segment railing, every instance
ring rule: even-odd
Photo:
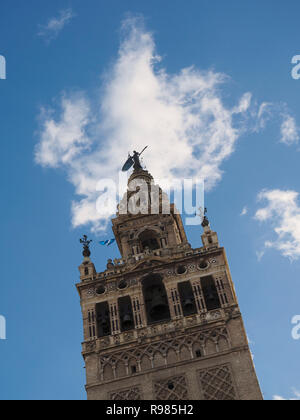
[[[148,258],[150,256],[163,257],[169,255],[165,252],[169,249],[167,248],[163,248],[156,250],[152,251],[148,254],[146,253],[142,253],[134,255],[127,261],[121,258],[113,260],[114,267],[106,270],[106,271],[98,274],[99,279],[107,277],[114,274],[120,273],[126,269],[130,259],[136,260],[134,262],[138,262]],[[184,249],[183,247],[180,247],[170,250],[170,255],[176,257],[176,253],[183,257],[197,255],[205,253],[206,249],[202,247],[195,249]]]
[[[146,342],[148,338],[179,331],[179,330],[193,327],[197,325],[203,325],[226,319],[227,315],[224,309],[219,309],[187,317],[180,317],[164,323],[155,324],[137,329],[105,337],[100,338],[96,340],[90,340],[83,343],[83,352],[102,350],[113,346],[125,344],[134,341],[141,343],[145,341]]]

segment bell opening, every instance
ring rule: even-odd
[[[218,292],[216,287],[215,282],[212,276],[207,276],[201,279],[201,281],[202,289],[206,306],[206,307],[208,311],[217,309],[221,307],[220,298],[219,300]]]
[[[160,275],[155,274],[151,274],[143,280],[143,290],[145,302],[148,324],[170,320],[170,312],[168,304],[168,300],[165,288]]]
[[[97,325],[98,337],[102,337],[105,336],[110,335],[111,331],[110,324],[110,317],[108,304],[107,302],[103,302],[96,305],[96,313]]]
[[[132,309],[132,305],[130,296],[124,296],[126,297],[119,298],[118,302],[119,310],[121,325],[121,330],[122,332],[134,329],[133,313]]]
[[[197,313],[197,309],[196,307],[194,295],[190,281],[186,281],[178,284],[178,289],[180,297],[183,313],[184,316],[187,316],[192,315]]]

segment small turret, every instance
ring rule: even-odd
[[[91,254],[90,248],[90,244],[93,240],[88,240],[87,234],[82,236],[84,237],[79,240],[80,242],[83,246],[83,250],[82,254],[84,258],[83,262],[79,267],[81,281],[85,281],[89,280],[95,276],[96,275],[96,271],[95,267],[90,258]]]
[[[211,230],[210,223],[207,217],[207,208],[205,208],[204,211],[202,223],[202,226],[204,230],[204,234],[202,236],[202,242],[204,247],[208,250],[214,248],[219,247],[219,243],[217,233]]]

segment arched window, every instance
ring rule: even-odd
[[[96,306],[96,311],[97,327],[98,337],[100,337],[107,336],[111,334],[111,327],[110,320],[109,307],[107,302],[101,302],[103,303],[98,303]]]
[[[195,351],[195,355],[197,358],[201,358],[202,357],[202,353],[200,349],[198,349]]]
[[[189,281],[187,281],[178,284],[178,289],[180,297],[183,312],[184,316],[192,315],[193,314],[197,313],[197,309],[196,307],[195,300],[191,284]]]
[[[170,320],[170,313],[166,291],[160,275],[156,274],[151,274],[144,278],[143,283],[143,291],[146,309],[148,324],[150,324],[163,321]]]
[[[139,235],[140,245],[142,250],[144,250],[147,248],[149,248],[151,250],[156,250],[160,248],[159,239],[158,241],[158,236],[155,231],[149,230],[145,230]]]
[[[201,279],[201,284],[205,302],[206,303],[206,307],[208,311],[220,308],[221,306],[215,282],[212,276],[207,276],[202,278]]]
[[[118,299],[119,310],[120,318],[121,330],[122,332],[134,329],[134,324],[132,306],[131,300],[130,296],[126,296]]]

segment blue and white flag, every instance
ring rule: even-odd
[[[109,246],[115,242],[117,240],[113,239],[109,239],[111,240],[100,241],[99,244],[105,246]]]

